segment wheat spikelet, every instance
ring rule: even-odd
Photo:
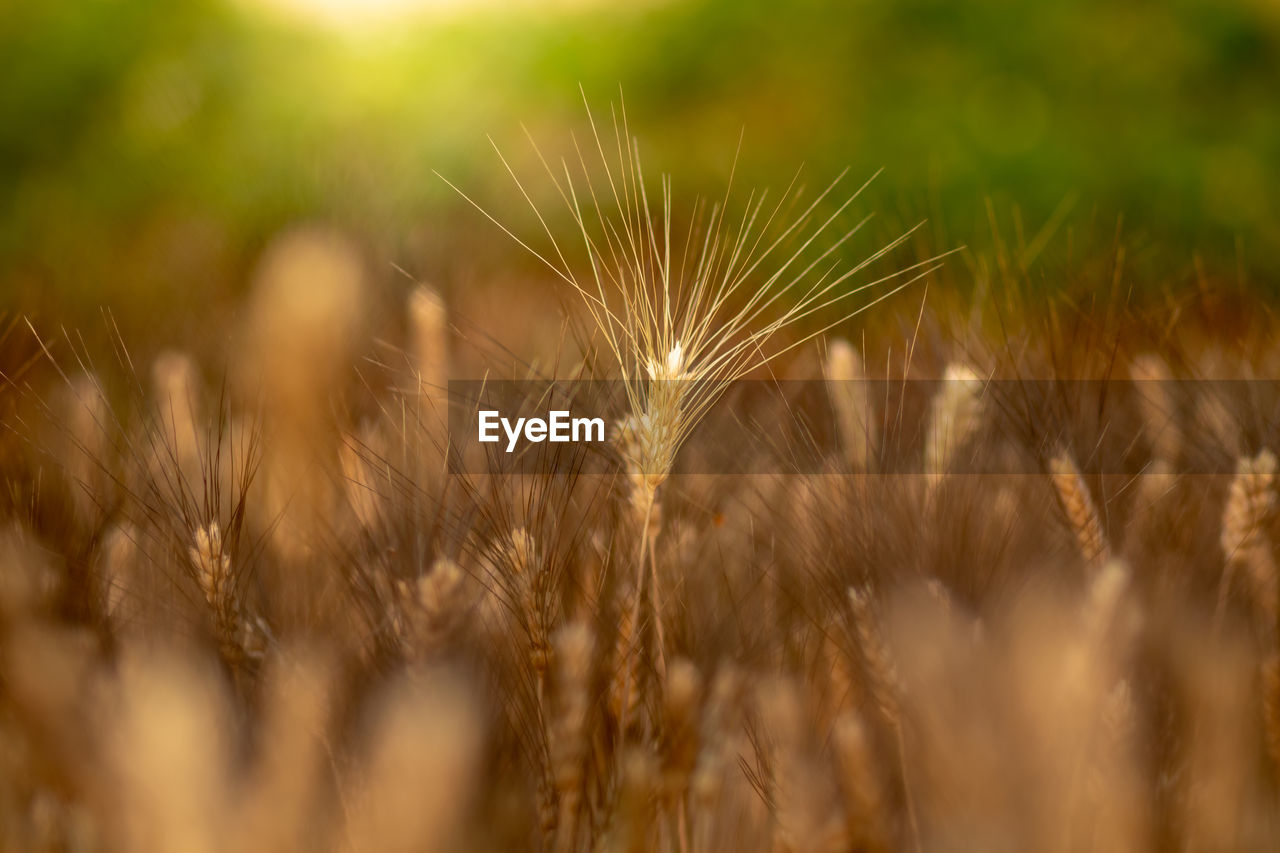
[[[225,553],[221,529],[215,520],[194,532],[195,545],[189,549],[189,556],[196,573],[196,579],[213,615],[215,629],[222,652],[230,659],[238,656],[237,636],[239,627],[235,587],[232,573],[230,556]]]
[[[582,621],[589,620],[599,613],[603,605],[603,584],[610,557],[605,538],[600,531],[593,531],[588,542],[582,551],[582,565],[578,577],[578,588],[571,605],[572,618]]]
[[[616,807],[602,847],[608,853],[643,853],[656,849],[654,835],[656,795],[658,772],[656,762],[648,750],[642,747],[628,747],[620,757],[620,791]]]
[[[69,478],[72,498],[79,519],[86,523],[91,522],[99,512],[100,504],[109,498],[110,469],[108,465],[111,458],[109,428],[112,416],[108,400],[98,377],[86,372],[73,377],[62,393],[61,416],[66,423],[65,446],[62,450],[63,466]]]
[[[855,849],[884,850],[889,848],[882,810],[884,798],[881,782],[875,771],[875,762],[865,727],[856,713],[850,710],[841,713],[835,720],[832,730],[832,739],[844,802],[847,830],[851,844]]]
[[[198,370],[190,355],[175,351],[166,351],[157,356],[152,365],[152,379],[155,390],[157,412],[164,434],[166,455],[170,453],[179,470],[188,483],[199,483],[201,468],[201,443],[197,426],[201,412],[198,388]]]
[[[1278,606],[1277,571],[1265,528],[1276,508],[1276,457],[1268,450],[1263,450],[1256,457],[1239,460],[1224,510],[1220,543],[1228,562],[1223,581],[1224,588],[1229,582],[1229,577],[1239,565],[1245,568],[1256,603],[1270,626],[1275,627]]]
[[[610,155],[588,109],[595,150],[604,179],[593,178],[583,147],[577,147],[581,177],[576,181],[568,166],[560,176],[534,147],[551,182],[572,215],[592,273],[589,279],[577,275],[526,188],[507,166],[522,196],[530,203],[555,251],[544,257],[504,227],[504,231],[543,262],[578,295],[621,374],[628,404],[618,447],[634,486],[631,499],[642,521],[637,571],[638,591],[648,551],[659,671],[666,668],[663,621],[649,526],[658,488],[671,473],[676,452],[706,411],[729,384],[814,336],[810,335],[786,347],[768,347],[774,336],[829,305],[842,304],[872,285],[850,288],[841,285],[901,242],[905,235],[842,275],[821,274],[814,271],[850,234],[832,239],[828,232],[836,217],[815,217],[816,206],[835,189],[838,179],[792,222],[780,224],[776,237],[768,234],[783,206],[765,210],[763,195],[748,201],[741,227],[736,230],[718,205],[705,225],[705,240],[691,239],[682,247],[672,239],[672,196],[670,179],[662,179],[660,210],[651,205],[636,143],[615,120],[616,163]],[[788,258],[778,251],[792,237],[801,248]],[[821,254],[807,265],[803,257],[812,246]],[[588,205],[580,203],[578,187],[586,184]],[[845,311],[850,315],[869,306]]]
[[[589,279],[576,273],[527,189],[508,167],[522,196],[528,201],[554,249],[549,257],[536,251],[458,190],[460,195],[547,266],[578,295],[620,371],[640,451],[634,461],[652,489],[667,478],[676,449],[727,385],[826,330],[822,329],[785,346],[772,346],[773,337],[826,307],[837,306],[849,317],[885,298],[888,293],[851,309],[848,301],[875,286],[914,270],[924,270],[889,292],[896,292],[934,269],[935,258],[866,285],[847,287],[845,283],[907,239],[909,232],[843,273],[822,272],[824,262],[853,232],[834,234],[832,224],[858,195],[860,188],[830,216],[817,216],[818,206],[837,190],[839,177],[789,222],[783,220],[783,202],[766,209],[763,194],[748,199],[740,226],[718,205],[699,231],[706,239],[672,239],[672,181],[663,176],[659,206],[651,204],[636,141],[615,122],[616,159],[606,152],[606,145],[588,109],[598,169],[589,167],[585,148],[578,146],[579,178],[568,168],[558,174],[534,146],[550,181],[573,218],[591,273]],[[785,245],[801,247],[788,257],[783,253]]]
[[[774,678],[759,687],[756,698],[763,724],[775,748],[772,757],[777,840],[775,848],[787,851],[837,851],[847,847],[846,822],[827,767],[819,761],[808,742],[807,733],[809,729],[796,687],[788,681]]]
[[[558,825],[559,811],[554,781],[551,775],[551,769],[548,765],[539,767],[535,789],[536,803],[539,831],[548,844],[554,841]]]
[[[638,707],[643,675],[640,628],[637,619],[637,592],[629,580],[621,580],[617,595],[617,631],[610,668],[610,679],[608,697],[609,709],[613,718],[623,727],[636,721],[631,716],[632,709]]]
[[[325,737],[332,713],[334,687],[331,671],[321,659],[303,653],[271,656],[264,681],[265,709],[259,737],[259,754],[236,798],[236,836],[228,848],[265,853],[313,849],[332,827],[315,819],[325,772]]]
[[[420,284],[412,290],[407,299],[407,311],[410,319],[413,365],[416,376],[415,394],[418,426],[422,429],[421,440],[413,442],[423,466],[423,475],[429,477],[438,476],[438,470],[444,458],[448,421],[448,383],[450,371],[448,314],[444,301],[436,290]]]
[[[626,491],[624,504],[627,523],[643,539],[654,540],[662,530],[662,508],[655,489],[650,486],[639,458],[646,453],[639,445],[643,438],[633,425],[633,418],[626,417],[615,432],[614,441],[624,465]]]
[[[481,716],[469,690],[453,678],[442,674],[401,677],[386,693],[372,715],[364,760],[350,787],[345,847],[352,853],[432,851],[452,850],[478,775],[482,733]]]
[[[1083,477],[1069,453],[1062,452],[1050,460],[1049,469],[1051,480],[1059,500],[1059,504],[1068,527],[1075,538],[1081,554],[1091,571],[1095,571],[1107,562],[1111,551],[1099,517]]]
[[[1276,457],[1269,451],[1263,450],[1254,458],[1244,458],[1238,462],[1235,478],[1232,483],[1224,512],[1221,539],[1222,548],[1228,559],[1234,559],[1237,554],[1253,546],[1267,519],[1274,510],[1276,500],[1274,483],[1276,470]]]
[[[678,341],[662,360],[647,362],[646,371],[650,380],[643,401],[633,401],[634,409],[619,423],[616,444],[635,491],[642,496],[641,504],[646,504],[671,471],[676,452],[682,439],[681,430],[690,428],[681,424],[685,406],[683,386],[692,378],[686,370],[683,350]]]
[[[329,415],[335,388],[342,388],[348,356],[359,328],[365,275],[358,252],[343,236],[325,230],[303,227],[280,236],[267,248],[255,274],[249,322],[246,392],[263,400],[268,431],[263,460],[261,500],[256,501],[261,529],[270,530],[272,544],[286,561],[302,564],[313,554],[317,530],[323,530],[331,514],[334,492],[332,481],[314,461],[336,456],[335,438]]]
[[[589,684],[595,645],[594,634],[584,623],[571,623],[561,628],[554,639],[556,701],[553,715],[550,720],[549,747],[551,771],[559,809],[557,825],[557,850],[568,851],[576,849],[579,812],[583,797],[584,780],[583,775],[587,752],[587,726],[590,707]]]
[[[740,712],[740,699],[744,678],[739,670],[731,666],[721,666],[712,681],[700,728],[701,748],[691,781],[691,792],[701,811],[711,811],[723,789],[725,774],[729,768],[731,759],[732,730],[736,727]]]
[[[238,593],[229,555],[218,523],[214,521],[194,532],[195,546],[188,549],[188,555],[195,572],[197,582],[211,611],[220,654],[231,664],[238,665],[248,660],[261,658],[265,651],[267,632],[261,620],[256,618],[247,618]]]
[[[117,630],[127,628],[140,617],[138,599],[142,593],[136,567],[138,561],[137,532],[132,525],[123,524],[111,527],[104,537],[98,561],[98,570],[102,592],[104,614],[109,623]]]
[[[269,246],[255,274],[250,341],[264,385],[263,391],[278,416],[286,418],[310,417],[326,403],[333,378],[343,367],[359,314],[365,274],[357,251],[342,235],[315,228],[299,228],[278,238]]]
[[[412,336],[412,348],[419,392],[428,396],[434,401],[441,401],[450,374],[448,348],[448,317],[444,301],[436,291],[424,285],[419,285],[412,290],[407,300]],[[443,412],[435,412],[439,417]]]
[[[1188,699],[1197,705],[1194,725],[1188,727],[1186,769],[1179,800],[1180,833],[1186,847],[1196,849],[1249,848],[1257,838],[1243,825],[1239,809],[1245,798],[1273,796],[1272,780],[1259,779],[1254,771],[1267,750],[1263,721],[1259,719],[1259,661],[1237,640],[1214,629],[1206,638],[1203,631],[1183,640],[1190,646],[1183,652],[1184,676]]]
[[[893,658],[886,643],[868,590],[851,588],[847,591],[854,618],[854,627],[859,641],[858,646],[864,666],[871,694],[879,710],[890,725],[897,727],[901,721],[899,699],[901,692],[901,684]]]
[[[818,717],[818,723],[821,729],[829,728],[848,706],[855,690],[855,675],[851,668],[849,656],[841,646],[837,638],[840,633],[838,622],[834,614],[825,623],[821,635],[816,669],[815,690],[820,690]]]
[[[694,663],[682,658],[672,660],[668,672],[663,697],[664,713],[662,782],[665,796],[672,802],[681,802],[688,788],[690,777],[698,757],[699,741],[698,721],[703,687],[700,673]]]
[[[130,649],[121,664],[118,679],[109,683],[111,700],[100,719],[106,766],[93,782],[102,804],[113,816],[108,842],[113,848],[143,851],[185,850],[200,853],[225,849],[231,795],[229,758],[231,749],[225,699],[207,670],[191,661],[160,653],[146,654]]]
[[[441,557],[434,562],[428,571],[411,583],[402,582],[400,586],[400,599],[406,614],[405,623],[406,641],[412,654],[417,657],[428,656],[442,648],[461,622],[467,611],[465,575],[456,562],[446,557]]]
[[[1262,710],[1267,751],[1276,771],[1280,773],[1280,653],[1271,652],[1262,663],[1260,670],[1260,688],[1262,696]]]
[[[930,483],[936,483],[939,477],[947,472],[957,453],[969,440],[981,425],[983,407],[981,378],[970,366],[952,362],[945,369],[942,384],[933,402],[925,436],[924,457],[924,472],[930,476]]]
[[[1164,359],[1153,353],[1145,353],[1136,357],[1130,367],[1130,377],[1134,384],[1143,429],[1151,445],[1154,459],[1173,464],[1178,459],[1183,440],[1176,414],[1176,404],[1170,389],[1172,377]]]
[[[871,695],[880,712],[894,735],[911,839],[914,849],[919,853],[921,840],[914,798],[908,772],[905,726],[901,702],[904,690],[895,662],[887,643],[878,614],[873,605],[870,590],[850,587],[848,593],[858,638],[858,644]]]
[[[1232,409],[1232,404],[1227,392],[1227,386],[1219,382],[1201,383],[1200,392],[1195,395],[1195,403],[1192,413],[1194,424],[1204,434],[1200,441],[1208,441],[1218,446],[1234,457],[1244,454],[1246,449],[1240,424]],[[1228,376],[1235,374],[1235,370],[1228,371],[1216,354],[1207,354],[1200,368],[1202,376],[1221,376],[1225,371]]]
[[[1135,499],[1135,507],[1147,511],[1161,503],[1164,498],[1169,494],[1176,481],[1177,476],[1168,462],[1158,458],[1145,468],[1139,478],[1137,495]]]
[[[847,341],[837,338],[829,343],[824,368],[829,397],[836,416],[836,423],[846,461],[854,471],[868,471],[878,440],[878,429],[870,396],[866,389],[866,377],[861,357]]]
[[[640,416],[631,415],[624,419],[615,436],[616,446],[624,461],[628,490],[626,517],[638,534],[638,554],[636,563],[635,586],[637,593],[631,601],[632,611],[628,617],[634,624],[640,621],[641,590],[645,587],[646,557],[648,561],[650,599],[656,636],[655,647],[659,673],[665,672],[665,643],[661,597],[656,561],[656,538],[661,529],[662,512],[657,489],[666,475],[654,476],[652,471],[669,471],[670,459],[662,463],[655,462],[655,455],[674,454],[675,444],[667,434],[670,424],[646,413]],[[655,397],[670,396],[671,381],[655,381],[654,388]],[[681,369],[678,353],[669,368],[676,370]],[[677,406],[679,401],[667,401]]]
[[[1127,680],[1120,680],[1108,694],[1103,707],[1102,718],[1104,733],[1105,751],[1109,753],[1117,749],[1125,748],[1133,737],[1136,725],[1136,712],[1132,689]]]
[[[340,446],[339,459],[347,504],[361,530],[371,532],[380,527],[385,519],[385,503],[378,489],[379,473],[375,466],[375,458],[385,450],[380,432],[372,423],[364,423],[356,436],[348,436]]]
[[[1092,748],[1086,790],[1089,808],[1084,820],[1093,820],[1090,848],[1099,850],[1120,851],[1139,849],[1146,847],[1146,832],[1140,812],[1140,801],[1143,794],[1134,759],[1134,741],[1138,723],[1132,690],[1128,681],[1122,679],[1116,683],[1103,699],[1097,730]]]
[[[528,639],[529,662],[541,682],[547,670],[550,652],[547,631],[547,620],[544,614],[546,572],[540,563],[535,538],[524,528],[517,528],[511,532],[509,539],[504,545],[504,564],[511,571],[515,585],[518,606]]]
[[[1092,578],[1088,589],[1083,613],[1084,635],[1088,641],[1096,647],[1102,645],[1104,638],[1108,637],[1116,626],[1125,598],[1130,586],[1130,572],[1121,560],[1109,560]],[[1111,647],[1112,654],[1117,650]]]

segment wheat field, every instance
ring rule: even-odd
[[[14,310],[1,322],[3,504],[0,522],[0,846],[7,850],[518,850],[603,851],[1265,850],[1280,846],[1280,595],[1276,564],[1277,399],[1265,381],[1280,365],[1270,304],[1227,274],[1134,283],[1122,245],[1099,243],[1038,266],[1013,242],[951,255],[924,248],[908,228],[848,263],[839,250],[859,229],[841,214],[857,188],[682,209],[666,183],[648,181],[625,134],[547,175],[571,227],[513,236],[539,259],[541,288],[564,299],[519,303],[520,279],[491,298],[447,282],[411,283],[373,309],[360,251],[334,231],[308,226],[281,235],[266,251],[217,349],[137,342],[83,332]],[[536,445],[539,471],[489,474],[451,459],[450,379],[614,380],[624,408],[595,469],[584,470],[582,449]],[[767,438],[768,457],[749,473],[718,473],[705,459],[725,409]],[[736,381],[798,381],[808,397],[751,405],[731,396]]]

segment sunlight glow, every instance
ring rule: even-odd
[[[439,16],[448,17],[483,10],[500,10],[506,8],[532,8],[540,6],[566,7],[591,5],[600,0],[556,0],[550,3],[533,0],[258,0],[262,3],[275,9],[313,22],[340,27],[401,22],[410,19]]]

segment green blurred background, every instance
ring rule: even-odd
[[[363,14],[364,0],[185,0],[57,0],[0,4],[0,286],[5,304],[76,325],[109,305],[124,326],[199,325],[209,305],[233,303],[269,238],[295,221],[328,223],[351,235],[388,277],[398,264],[415,276],[457,287],[492,231],[432,171],[472,190],[500,215],[520,206],[485,135],[519,150],[522,122],[541,140],[585,126],[580,84],[600,116],[623,91],[632,131],[641,138],[654,169],[675,172],[678,191],[714,191],[725,177],[743,131],[742,183],[783,185],[801,162],[815,183],[847,166],[859,180],[884,166],[870,198],[891,223],[928,218],[936,247],[990,241],[989,209],[1014,230],[1088,221],[1122,233],[1173,275],[1200,260],[1243,271],[1264,286],[1280,269],[1280,7],[1272,0],[1029,2],[932,0],[775,3],[745,0],[524,3],[397,0],[402,9]]]

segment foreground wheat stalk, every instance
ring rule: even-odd
[[[643,591],[647,566],[660,670],[665,669],[663,618],[655,555],[653,517],[660,509],[658,490],[672,472],[678,449],[728,386],[935,271],[939,258],[931,258],[854,286],[849,282],[904,243],[915,229],[908,230],[861,261],[848,265],[838,252],[870,220],[869,216],[843,231],[837,223],[870,182],[837,201],[843,173],[809,201],[803,202],[797,176],[774,203],[767,192],[751,192],[740,206],[733,199],[732,174],[722,202],[696,205],[686,228],[673,235],[675,200],[670,176],[662,176],[657,202],[651,202],[636,139],[629,135],[624,107],[612,112],[612,139],[602,133],[588,107],[590,138],[585,148],[575,139],[576,163],[565,159],[555,168],[531,140],[535,153],[574,224],[590,275],[584,277],[567,258],[568,249],[500,150],[498,155],[543,229],[552,249],[540,253],[451,183],[459,194],[544,264],[579,296],[620,376],[628,409],[617,442],[640,531],[636,562],[636,587]],[[774,344],[775,337],[794,329],[799,333],[785,343]]]
[[[1219,586],[1214,620],[1216,626],[1221,624],[1230,586],[1239,567],[1245,568],[1258,607],[1266,617],[1269,628],[1274,628],[1278,603],[1276,568],[1264,528],[1275,509],[1277,501],[1275,483],[1277,463],[1275,455],[1268,450],[1262,450],[1256,457],[1239,459],[1223,513],[1220,542],[1226,562]]]
[[[1110,557],[1110,548],[1101,521],[1082,474],[1070,453],[1063,451],[1049,461],[1050,478],[1057,494],[1064,518],[1074,537],[1091,574],[1098,572]]]

